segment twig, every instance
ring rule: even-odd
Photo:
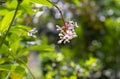
[[[47,1],[57,8],[61,16],[64,26],[67,28],[66,23],[64,19],[64,17],[61,10],[60,9],[57,5],[48,0]]]

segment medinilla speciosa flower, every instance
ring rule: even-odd
[[[78,27],[77,22],[70,21],[67,23],[65,22],[63,27],[57,26],[59,25],[56,26],[58,31],[59,31],[59,35],[60,39],[58,42],[60,45],[63,41],[63,43],[67,43],[68,42],[69,43],[71,39],[75,38],[76,36],[77,38],[77,35],[74,29],[76,27]]]
[[[74,29],[76,27],[78,27],[77,22],[72,21],[66,22],[65,23],[64,17],[61,11],[57,5],[48,0],[47,1],[49,2],[58,9],[59,13],[60,13],[61,17],[62,20],[64,25],[61,27],[57,25],[56,25],[58,32],[59,30],[59,34],[60,40],[59,39],[58,44],[65,43],[63,44],[68,43],[71,41],[69,40],[71,40],[76,37],[77,37],[77,35]],[[36,38],[36,36],[34,34],[38,31],[34,28],[28,32],[28,36],[32,36],[32,37]]]
[[[53,6],[55,6],[59,12],[61,16],[61,18],[63,22],[64,25],[61,27],[57,25],[56,25],[58,32],[59,30],[59,34],[60,40],[58,42],[60,45],[63,41],[63,43],[67,43],[68,42],[69,43],[71,39],[75,38],[76,37],[77,37],[76,33],[74,29],[76,27],[78,27],[77,22],[71,21],[67,22],[69,23],[65,22],[64,17],[59,7],[55,4],[48,0],[46,1],[50,2]]]

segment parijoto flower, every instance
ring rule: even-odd
[[[36,28],[34,28],[28,32],[28,36],[30,36],[36,38],[35,32],[36,34],[38,32]]]
[[[76,33],[74,29],[76,27],[78,27],[77,22],[69,21],[69,23],[65,23],[63,27],[57,26],[59,25],[56,26],[58,31],[61,33],[59,33],[60,41],[59,39],[58,44],[61,44],[63,42],[64,43],[68,42],[69,43],[71,39],[75,38],[76,37],[77,37]]]

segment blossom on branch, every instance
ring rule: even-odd
[[[69,23],[65,23],[63,27],[57,26],[59,25],[56,26],[58,31],[60,31],[59,35],[60,39],[58,42],[60,44],[63,42],[64,43],[68,42],[69,43],[71,39],[75,38],[76,36],[77,38],[77,35],[74,29],[76,27],[78,27],[77,22],[69,21]]]

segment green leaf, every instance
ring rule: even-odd
[[[9,26],[14,15],[14,12],[16,11],[12,11],[10,12],[4,16],[3,20],[2,20],[0,28],[0,32],[4,32]],[[22,12],[23,11],[18,11],[16,17],[20,16]]]
[[[20,8],[24,11],[22,12],[27,13],[31,15],[34,13],[34,12],[32,8],[32,3],[31,5],[30,0],[23,0],[23,1],[20,6]]]
[[[36,51],[45,52],[43,51],[47,52],[51,52],[55,51],[55,49],[47,45],[38,45],[36,46],[31,46],[27,49],[30,50],[38,50]]]
[[[10,32],[11,30],[11,32],[15,31],[17,33],[19,29],[20,32],[24,32],[24,31],[28,33],[29,30],[31,30],[31,28],[27,26],[22,25],[18,25],[15,27],[11,28]]]
[[[9,48],[10,48],[12,53],[16,54],[18,51],[20,45],[21,37],[16,33],[12,33],[9,37]],[[17,39],[16,40],[16,38],[17,38]]]
[[[6,58],[0,58],[0,64],[6,63],[4,62],[8,59]]]
[[[20,74],[24,73],[24,68],[19,65],[15,64],[8,64],[6,65],[0,65],[0,71],[4,71],[13,72],[22,73]]]
[[[24,60],[24,63],[27,63],[28,61],[27,56],[22,56],[18,58],[20,59],[16,61],[18,62],[17,63],[21,64],[22,66]]]
[[[12,11],[10,12],[4,16],[4,17],[1,24],[0,31],[3,31],[8,28],[9,25],[11,21],[14,14],[14,11]]]
[[[10,79],[24,79],[24,74],[14,73],[14,72],[10,74]]]
[[[13,65],[8,64],[6,65],[0,65],[0,70],[7,71],[13,71],[13,69],[11,69],[15,66]]]
[[[80,2],[79,0],[73,0],[74,3],[78,5]]]
[[[8,49],[7,45],[3,44],[1,48],[0,49],[0,54],[5,54],[9,52],[9,47]]]
[[[0,11],[0,15],[3,16],[7,14],[8,14],[9,11],[6,9],[1,9]]]
[[[53,5],[46,0],[31,0],[31,2],[41,4],[49,7],[53,7],[51,6]]]
[[[17,26],[14,27],[14,25],[10,30],[10,32],[14,34],[16,34],[21,37],[26,36],[24,37],[28,37],[28,31],[32,29],[26,26],[21,25],[17,25]],[[20,38],[23,39],[25,38]]]
[[[14,71],[14,72],[22,74],[25,74],[25,69],[22,67],[18,65],[18,67],[17,65]]]
[[[91,57],[90,59],[86,61],[86,64],[88,67],[93,66],[91,65],[97,62],[97,60],[98,59],[94,58]]]
[[[23,57],[24,58],[23,56],[25,56],[26,57],[28,55],[29,52],[24,45],[20,45],[17,52],[17,56],[22,58]],[[22,57],[21,57],[22,56]]]
[[[10,9],[15,9],[17,5],[17,0],[11,0],[13,1],[9,0],[6,2],[6,7]]]

